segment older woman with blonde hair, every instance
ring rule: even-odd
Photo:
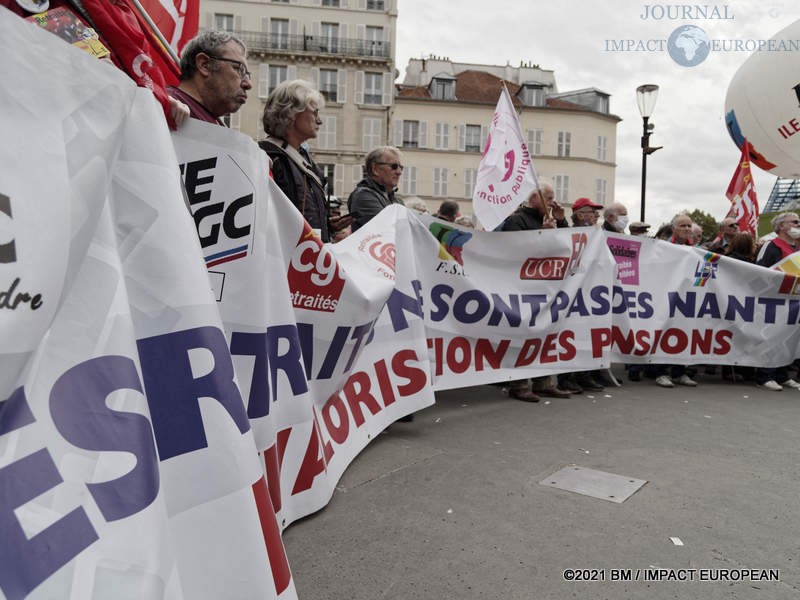
[[[267,138],[258,145],[268,154],[272,162],[272,176],[278,185],[324,242],[332,241],[332,232],[348,227],[352,219],[346,216],[342,217],[330,210],[327,201],[327,181],[322,171],[314,162],[307,148],[306,141],[316,138],[322,121],[318,113],[324,106],[324,99],[321,93],[306,81],[297,79],[284,82],[275,87],[267,99],[262,119]]]

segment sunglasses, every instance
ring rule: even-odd
[[[404,165],[397,163],[377,162],[374,164],[389,166],[391,170],[398,170],[402,172],[404,169]]]

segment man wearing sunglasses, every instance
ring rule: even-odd
[[[403,171],[403,166],[399,150],[391,146],[383,146],[370,151],[365,158],[364,177],[357,185],[348,198],[348,209],[353,218],[352,231],[359,229],[387,206],[394,203],[403,204],[402,200],[395,197],[395,191],[400,177]]]
[[[247,93],[252,87],[251,76],[246,64],[246,47],[240,40],[227,32],[210,30],[202,32],[186,44],[180,60],[181,73],[179,87],[168,86],[168,94],[189,106],[191,117],[207,122],[224,125],[220,118],[238,111],[247,99]]]
[[[706,246],[707,249],[718,254],[727,255],[730,249],[729,247],[733,237],[739,232],[739,226],[737,220],[731,217],[727,217],[719,223],[719,233],[717,237]]]

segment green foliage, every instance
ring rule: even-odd
[[[719,232],[719,224],[716,218],[709,214],[698,209],[692,211],[687,213],[693,221],[701,226],[703,230],[703,238],[702,242],[705,243],[712,241],[716,237]]]

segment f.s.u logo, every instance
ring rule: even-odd
[[[12,233],[11,220],[12,216],[11,209],[10,198],[4,194],[0,194],[0,263],[11,263],[16,261],[16,253],[15,240]]]

